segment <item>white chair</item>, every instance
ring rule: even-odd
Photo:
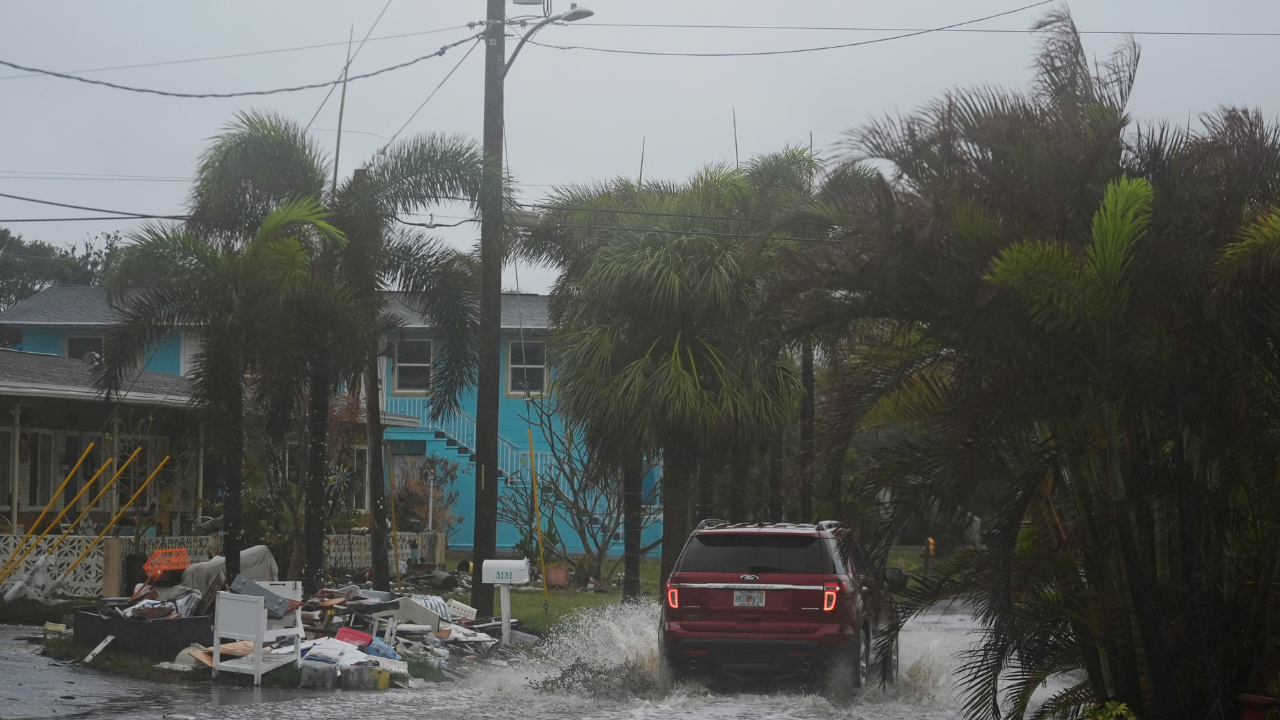
[[[301,615],[302,585],[300,581],[256,581],[257,585],[287,600],[296,601],[300,604],[281,619],[268,618],[266,631],[264,635],[264,642],[271,643],[284,638],[292,638],[293,646],[293,659],[296,665],[300,666],[301,658],[301,644],[305,639],[305,629],[303,625]]]
[[[302,624],[300,607],[278,620],[269,619],[263,597],[225,592],[219,592],[213,630],[213,675],[223,670],[254,675],[254,685],[260,685],[262,674],[292,661],[300,665],[300,648],[305,630]],[[224,638],[253,641],[253,651],[246,656],[223,662],[220,657],[220,646]],[[259,585],[288,599],[301,600],[301,587],[299,582],[260,582]],[[263,653],[264,647],[269,643],[285,637],[293,637],[293,653]]]

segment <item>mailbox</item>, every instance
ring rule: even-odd
[[[481,582],[485,584],[516,585],[526,584],[530,581],[531,575],[530,563],[528,559],[511,560],[495,560],[491,559],[483,561]]]

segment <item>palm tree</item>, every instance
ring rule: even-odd
[[[470,264],[422,235],[398,231],[397,214],[425,209],[448,199],[474,199],[479,194],[480,154],[474,143],[456,136],[422,135],[393,144],[326,192],[331,167],[312,139],[296,124],[272,114],[248,113],[239,115],[203,157],[192,197],[192,225],[208,232],[233,235],[251,231],[267,211],[298,197],[316,195],[333,214],[333,223],[349,237],[348,244],[314,260],[312,276],[323,281],[330,301],[316,302],[298,297],[294,322],[301,335],[293,347],[303,352],[283,352],[276,395],[285,406],[303,396],[307,397],[311,444],[308,455],[306,549],[304,561],[308,583],[317,584],[323,558],[323,511],[320,505],[327,476],[323,449],[327,432],[329,396],[342,384],[353,387],[363,379],[369,440],[371,490],[374,578],[378,588],[388,588],[386,503],[382,481],[382,433],[377,366],[383,334],[399,325],[387,311],[385,290],[402,289],[401,300],[427,318],[434,328],[440,349],[432,375],[432,418],[456,408],[457,394],[471,383],[477,357]],[[356,348],[350,355],[334,354],[335,348]],[[355,322],[334,323],[338,316],[359,319]]]
[[[973,600],[986,631],[962,670],[969,717],[1023,716],[1043,678],[1071,669],[1085,677],[1035,712],[1039,718],[1111,699],[1124,700],[1145,717],[1204,716],[1237,692],[1263,688],[1275,674],[1276,659],[1266,638],[1280,621],[1277,507],[1276,372],[1274,290],[1275,205],[1280,198],[1280,129],[1253,112],[1228,109],[1203,119],[1204,131],[1131,126],[1124,113],[1138,58],[1130,45],[1092,69],[1068,15],[1059,11],[1038,26],[1045,33],[1033,90],[1027,94],[988,89],[957,91],[904,118],[876,123],[851,134],[849,163],[830,178],[814,210],[837,227],[836,243],[791,257],[791,297],[804,297],[807,322],[842,341],[822,413],[827,459],[855,477],[845,521],[864,524],[881,559],[907,517],[984,500],[982,546],[956,550],[903,604],[909,611],[963,592]],[[888,161],[893,173],[887,179],[858,166],[867,157]],[[855,463],[844,465],[849,443],[859,445]]]
[[[590,442],[613,448],[615,456],[632,459],[624,468],[625,493],[638,496],[639,477],[627,471],[643,453],[661,452],[663,459],[663,577],[669,574],[688,534],[688,494],[700,456],[708,455],[713,436],[727,427],[777,429],[786,419],[798,388],[791,366],[771,347],[752,334],[769,272],[779,251],[775,242],[741,242],[751,186],[743,173],[713,165],[681,185],[657,183],[640,188],[624,180],[594,190],[579,188],[563,189],[556,200],[561,206],[540,219],[540,229],[547,234],[568,230],[539,249],[537,236],[529,241],[538,257],[553,257],[560,252],[565,270],[552,293],[559,324],[550,348],[565,413],[584,424]],[[576,233],[577,229],[603,226],[619,228],[607,233]],[[627,550],[639,549],[629,520]],[[768,432],[738,432],[743,438]]]
[[[248,241],[210,240],[167,225],[149,225],[131,236],[131,242],[122,249],[106,280],[112,304],[120,310],[121,320],[107,336],[98,383],[110,394],[121,392],[143,361],[148,348],[178,327],[189,327],[202,338],[193,366],[193,397],[201,413],[224,486],[224,552],[229,579],[238,573],[243,543],[242,503],[246,377],[251,373],[276,314],[306,285],[310,256],[340,247],[346,242],[314,200],[305,198],[283,205],[265,215]]]

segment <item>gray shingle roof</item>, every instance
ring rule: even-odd
[[[502,295],[501,314],[501,328],[506,329],[515,329],[522,328],[533,330],[546,330],[549,326],[549,297],[544,295],[505,293]],[[420,315],[409,308],[401,299],[401,293],[388,293],[390,297],[389,310],[394,313],[409,327],[426,327]],[[4,315],[0,313],[0,323],[4,323]]]
[[[0,349],[0,394],[17,394],[76,398],[89,400],[101,398],[100,393],[94,388],[92,366],[81,360],[39,353]],[[126,385],[125,400],[150,401],[163,400],[163,404],[187,404],[191,391],[190,382],[186,378],[144,371]]]
[[[53,286],[0,312],[0,325],[109,325],[116,321],[118,315],[109,306],[106,292],[103,288],[76,286]],[[549,298],[543,295],[504,293],[502,297],[502,328],[507,329],[545,329],[549,327]],[[390,309],[410,327],[423,327],[422,318],[400,300],[401,293],[390,292]]]
[[[22,325],[109,325],[116,320],[116,313],[110,308],[105,289],[97,287],[73,286],[53,286],[15,304],[0,314],[0,324]]]

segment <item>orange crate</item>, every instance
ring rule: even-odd
[[[183,548],[159,550],[153,552],[143,567],[149,580],[154,581],[167,571],[184,569],[191,564],[187,550]]]

